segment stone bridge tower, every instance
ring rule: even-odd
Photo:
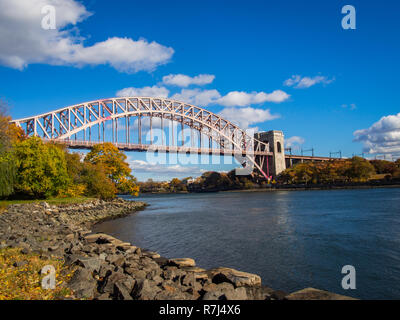
[[[280,173],[286,169],[286,165],[284,149],[284,135],[282,131],[273,130],[273,131],[264,132],[260,132],[255,134],[255,138],[261,141],[269,144],[270,151],[274,153],[272,159],[269,159],[269,163],[268,163],[270,175],[274,178]],[[262,170],[266,172],[267,165],[265,161]]]

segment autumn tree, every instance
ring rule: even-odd
[[[93,164],[88,162],[84,162],[82,166],[80,172],[79,178],[77,181],[77,183],[85,185],[85,195],[100,198],[105,200],[115,198],[117,191],[115,184],[110,180],[104,168],[101,164]]]
[[[375,174],[375,169],[373,165],[367,160],[363,158],[355,156],[348,163],[349,165],[345,172],[345,175],[353,181],[365,181],[369,178],[374,174]]]
[[[126,161],[126,155],[111,143],[102,143],[94,146],[92,150],[85,156],[85,161],[97,165],[101,165],[104,169],[105,173],[113,182],[119,193],[128,193],[132,195],[137,196],[139,192],[139,188],[136,180],[131,173],[131,169]]]
[[[371,160],[370,162],[374,167],[377,174],[389,174],[393,175],[398,169],[398,167],[395,162],[393,162],[385,160]]]
[[[371,177],[376,171],[369,161],[359,157],[353,157],[352,159],[340,160],[333,160],[325,162],[316,163],[312,162],[300,163],[292,167],[285,170],[278,176],[278,181],[281,183],[294,184],[307,183],[330,183],[355,181],[353,182],[365,181]]]

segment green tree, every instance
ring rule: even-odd
[[[345,171],[344,175],[350,179],[350,180],[355,181],[365,181],[369,178],[374,174],[375,174],[375,169],[373,165],[367,160],[360,157],[355,156],[350,160],[348,168]]]
[[[0,198],[6,197],[10,195],[14,192],[14,187],[16,175],[16,170],[14,158],[12,152],[2,152],[0,155]]]
[[[68,174],[65,156],[63,149],[53,144],[44,144],[41,139],[36,137],[33,137],[16,144],[15,147],[16,169],[17,173],[15,187],[16,192],[28,196],[38,198],[45,198],[56,195],[62,190],[68,187],[70,180]]]
[[[22,129],[10,123],[11,118],[7,114],[7,108],[6,102],[0,101],[0,197],[6,197],[10,195],[14,192],[14,185],[16,177],[15,157],[14,153],[13,146],[16,142],[20,141],[24,138],[24,134]]]

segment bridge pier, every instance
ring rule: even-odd
[[[269,143],[270,152],[274,152],[272,156],[266,156],[266,160],[262,161],[256,157],[256,163],[262,163],[262,170],[265,172],[269,171],[269,174],[275,179],[280,173],[286,169],[286,163],[284,149],[284,135],[282,131],[272,130],[273,131],[255,133],[255,139],[265,143]]]

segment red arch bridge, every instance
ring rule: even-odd
[[[283,135],[281,131],[271,131],[264,133],[253,133],[242,129],[231,122],[203,108],[170,99],[146,97],[122,97],[97,100],[66,107],[36,116],[11,121],[23,129],[28,136],[38,136],[45,140],[64,144],[71,148],[77,148],[88,149],[99,143],[110,142],[122,150],[131,151],[144,151],[178,153],[224,155],[234,156],[244,168],[236,172],[240,174],[248,174],[254,172],[268,179],[285,169],[288,156],[284,156]]]

